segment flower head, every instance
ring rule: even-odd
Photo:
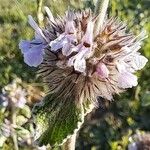
[[[70,82],[70,87],[66,86],[68,89],[68,93],[72,91],[72,87],[75,91],[78,99],[88,99],[95,101],[96,97],[99,96],[110,100],[113,98],[113,94],[122,92],[125,88],[130,88],[137,85],[137,77],[133,73],[138,70],[142,69],[145,65],[148,60],[137,51],[141,48],[142,40],[147,37],[144,32],[137,36],[131,33],[127,33],[126,28],[127,27],[124,23],[119,21],[115,18],[106,19],[101,30],[94,35],[95,22],[97,18],[92,14],[90,10],[86,11],[78,12],[68,10],[65,17],[54,18],[46,6],[46,11],[48,14],[48,23],[45,29],[40,29],[34,21],[30,18],[30,24],[34,29],[37,35],[33,41],[24,41],[20,43],[20,47],[25,58],[25,62],[31,66],[36,66],[40,64],[40,73],[49,87],[49,92],[55,93],[62,90],[66,91],[64,84],[67,82]]]
[[[7,105],[9,104],[19,108],[23,108],[26,103],[26,97],[27,93],[26,93],[25,89],[24,89],[20,86],[18,85],[17,81],[14,80],[12,84],[9,84],[3,88],[3,96],[4,94],[6,98],[5,99],[7,103]]]

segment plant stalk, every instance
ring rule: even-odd
[[[106,16],[107,8],[108,8],[109,0],[97,0],[95,11],[95,14],[98,15],[98,18],[95,25],[94,35],[96,36],[101,30],[104,22],[104,20]]]
[[[13,139],[14,148],[15,150],[19,150],[17,137],[16,130],[15,132],[14,126],[16,126],[16,114],[17,116],[16,112],[17,114],[16,109],[13,105],[12,107],[12,111],[11,114],[12,112],[11,117],[11,122],[13,126],[12,133],[12,141]]]
[[[43,17],[42,8],[43,0],[37,0],[37,15],[38,23],[40,27],[43,25]]]

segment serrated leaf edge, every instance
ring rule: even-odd
[[[69,138],[71,138],[72,135],[77,133],[81,126],[84,122],[84,115],[85,117],[84,113],[82,116],[81,114],[81,122],[80,120],[77,124],[77,128],[75,129],[74,130],[72,134],[69,134],[65,139],[64,138],[60,144],[55,144],[51,147],[62,146]],[[39,145],[37,141],[36,140],[41,136],[35,136],[33,136],[37,138],[34,138],[35,143],[34,141],[34,143],[38,145]],[[37,120],[35,118],[35,114],[34,116],[33,113],[32,114],[33,118],[33,120]],[[36,104],[38,105],[42,105],[42,101],[38,103]],[[42,145],[45,146],[46,146],[50,145],[51,146],[50,144],[50,143],[46,145]],[[36,135],[36,129],[34,134],[35,135]],[[32,111],[33,112],[35,105],[32,110]]]
[[[82,115],[81,116],[81,122],[80,120],[77,124],[77,128],[75,129],[74,130],[72,134],[70,134],[65,138],[64,138],[60,144],[54,144],[53,147],[60,146],[61,146],[70,138],[71,138],[72,135],[76,134],[79,130],[81,126],[84,122],[84,120],[85,116],[91,112],[95,107],[93,104],[90,104],[88,110],[86,111],[87,112]],[[34,120],[35,120],[35,115],[32,115]],[[42,101],[38,103],[40,105],[41,104],[42,106]],[[34,138],[35,141],[41,136],[39,136],[37,139],[37,135],[35,140]],[[35,106],[34,106],[32,110],[33,113],[33,110]],[[34,144],[38,144],[38,142],[35,142],[36,143]],[[47,146],[51,144],[46,144],[48,145],[44,145]],[[83,109],[82,111],[84,111]],[[36,132],[34,133],[36,134]]]
[[[60,144],[55,144],[54,147],[58,146],[62,146],[69,138],[71,138],[72,135],[76,134],[79,130],[81,126],[84,122],[84,114],[82,115],[81,113],[81,121],[78,121],[77,126],[76,130],[75,128],[72,134],[69,134],[65,139],[64,138]],[[83,111],[83,110],[82,109],[82,111]]]
[[[53,146],[61,146],[70,138],[71,138],[72,135],[76,134],[79,130],[81,126],[84,122],[84,120],[85,116],[89,113],[95,108],[93,104],[90,104],[89,108],[90,107],[86,113],[82,115],[82,121],[80,122],[78,122],[77,127],[78,128],[74,129],[73,134],[68,135],[62,142],[61,144],[55,145]]]
[[[92,110],[96,107],[94,106],[96,105],[90,104],[88,109],[86,113],[83,115],[85,116],[91,112],[92,112]]]

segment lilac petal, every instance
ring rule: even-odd
[[[76,46],[74,46],[74,42],[76,42],[76,40],[75,36],[71,35],[66,35],[66,39],[67,41],[64,45],[62,49],[62,54],[66,56],[69,56],[72,52],[76,52],[79,51],[79,46],[82,47],[80,45]]]
[[[146,64],[148,60],[147,58],[137,53],[138,54],[135,54],[130,57],[129,57],[125,60],[130,66],[131,67],[135,70],[134,71],[142,69]]]
[[[109,71],[107,67],[104,63],[99,63],[97,67],[96,71],[101,78],[108,78],[109,74]]]
[[[64,35],[60,35],[58,38],[53,41],[50,42],[51,50],[55,52],[56,51],[61,48],[68,42]]]
[[[75,61],[74,66],[75,70],[81,72],[85,73],[86,67],[86,63],[85,59],[78,59],[78,57]]]
[[[122,72],[124,73],[120,73],[118,79],[118,86],[124,89],[128,88],[132,88],[132,87],[137,85],[138,84],[137,80],[137,76],[133,75],[132,73],[126,72]]]
[[[73,57],[69,58],[67,66],[68,64],[69,67],[74,66],[74,62],[76,58],[75,57],[74,55]]]
[[[42,43],[44,42],[40,39],[33,39],[31,42],[31,44],[35,45],[44,44],[46,43]]]
[[[41,30],[37,24],[34,20],[32,16],[30,14],[28,17],[28,21],[32,28],[37,32],[41,32]]]
[[[84,58],[80,58],[78,54],[70,58],[68,62],[68,66],[74,66],[74,69],[77,71],[85,73],[86,67],[86,62]]]
[[[62,49],[62,54],[66,56],[68,56],[72,53],[71,52],[70,50],[73,48],[71,48],[71,44],[69,43],[67,44],[65,44]]]
[[[19,98],[17,103],[16,104],[17,107],[22,108],[25,106],[26,101],[25,96],[24,98],[23,96]]]
[[[79,53],[83,52],[82,53],[82,57],[84,57],[86,59],[90,58],[92,56],[93,52],[91,47],[88,47],[88,48],[84,46],[80,49],[80,52]]]
[[[61,34],[58,38],[53,41],[51,41],[49,45],[51,46],[51,50],[55,52],[56,51],[60,49],[62,49],[62,51],[63,55],[67,56],[71,54],[72,50],[71,50],[74,46],[75,48],[75,42],[77,41],[75,36],[73,34],[69,35],[67,35],[63,33],[64,34]]]
[[[86,63],[85,59],[88,58],[89,54],[89,50],[91,49],[83,47],[82,47],[79,52],[79,53],[69,59],[68,64],[68,66],[74,66],[74,69],[77,71],[85,73],[86,67]]]
[[[116,66],[119,72],[125,72],[126,70],[127,64],[123,61],[118,61],[117,63],[116,61]]]
[[[44,47],[44,43],[41,43],[43,42],[39,39],[35,39],[31,41],[27,40],[21,40],[19,44],[19,48],[20,48],[23,55],[24,53],[29,52],[27,51],[33,47],[37,46],[41,44],[43,44]]]
[[[149,60],[145,57],[141,55],[137,56],[136,55],[135,62],[138,69],[139,70],[143,68],[145,66],[148,61]]]
[[[29,65],[29,66],[33,66],[36,67],[42,63],[43,59],[43,45],[39,45],[34,47],[24,54],[24,59],[25,63]]]
[[[31,41],[27,40],[21,40],[19,44],[19,50],[20,48],[23,55],[24,53],[28,52],[29,48],[30,50],[31,44],[30,45]]]
[[[73,12],[69,12],[69,10],[66,15],[66,19],[65,32],[67,34],[76,34],[76,30],[73,19],[74,19],[74,17]]]
[[[66,24],[65,29],[65,33],[70,34],[75,34],[76,32],[75,25],[74,27],[74,22],[72,21],[68,21]]]
[[[40,40],[42,43],[46,43],[45,37],[44,39],[39,33],[35,32],[35,38],[36,40]]]
[[[54,24],[54,21],[55,23],[54,18],[51,11],[50,10],[46,5],[44,8],[49,18],[49,20],[53,22]]]
[[[67,16],[70,18],[67,18],[65,28],[65,33],[68,34],[76,34],[76,30],[73,19],[73,16]]]
[[[76,36],[73,34],[69,34],[65,35],[65,37],[67,40],[69,42],[73,44],[75,42],[77,42]]]
[[[79,52],[81,46],[79,45],[75,46],[71,45],[73,44],[67,43],[63,46],[62,50],[62,54],[66,56],[68,56],[73,52]]]
[[[35,36],[36,34],[36,38],[38,35],[38,38],[43,39],[45,39],[47,42],[47,40],[41,29],[40,27],[39,29],[39,27],[32,17],[30,14],[28,17],[28,21],[31,26],[36,32]]]
[[[147,58],[141,55],[140,54],[140,53],[135,52],[133,53],[121,61],[120,61],[116,64],[117,66],[118,71],[121,72],[126,71],[126,70],[133,73],[138,70],[142,69],[146,64],[148,60]]]
[[[82,44],[78,44],[78,45],[74,47],[69,51],[74,52],[79,52],[81,49],[83,45]]]

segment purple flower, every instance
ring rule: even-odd
[[[69,56],[72,52],[77,50],[75,47],[75,45],[76,41],[77,41],[75,36],[72,34],[68,35],[70,34],[67,35],[63,34],[61,35],[56,39],[55,40],[50,42],[51,50],[52,51],[56,52],[57,51],[60,49],[62,49],[62,54],[66,56]]]
[[[35,31],[35,39],[31,40],[33,41],[26,40],[22,40],[19,44],[19,48],[20,48],[22,53],[24,57],[24,62],[30,66],[36,67],[42,63],[43,59],[44,52],[44,48],[45,48],[47,44],[46,42],[47,40],[42,31],[38,26],[31,16],[27,17],[29,18],[29,23],[31,26]]]
[[[68,66],[74,66],[75,70],[81,72],[85,72],[86,68],[86,62],[84,58],[83,57],[84,54],[83,51],[74,56],[70,58],[68,62]]]
[[[79,48],[78,52],[79,51],[76,55],[71,57],[68,62],[68,66],[74,66],[74,69],[77,71],[85,73],[86,67],[86,60],[84,59],[89,58],[90,54],[90,50],[89,46],[88,48],[84,46],[81,44],[78,48]]]
[[[124,89],[128,88],[132,88],[132,87],[137,85],[138,84],[137,80],[137,76],[136,76],[129,72],[122,72],[124,73],[120,73],[118,79],[118,85],[119,87]]]
[[[46,36],[49,40],[48,45],[49,49],[45,49],[45,56],[43,62],[40,66],[40,75],[47,87],[48,91],[53,98],[60,99],[64,105],[66,101],[71,98],[77,109],[86,114],[91,111],[94,106],[98,105],[98,97],[101,97],[105,99],[112,100],[114,94],[118,94],[124,91],[124,89],[133,87],[137,85],[137,77],[132,73],[144,67],[147,61],[147,59],[138,52],[141,46],[141,40],[145,38],[145,34],[140,34],[138,37],[131,33],[126,31],[126,25],[122,22],[121,22],[116,18],[111,17],[110,19],[105,18],[105,20],[100,30],[96,31],[97,22],[95,23],[97,17],[89,10],[76,12],[74,11],[68,11],[64,17],[59,16],[55,20],[50,12],[47,8],[48,18],[49,16],[48,24],[45,25],[46,29],[43,29]],[[37,105],[34,110],[34,113],[37,125],[35,139],[41,144],[59,144],[60,141],[49,139],[48,141],[44,135],[47,130],[53,130],[50,125],[50,129],[46,130],[41,130],[44,124],[40,124],[39,119],[39,108],[42,110],[40,114],[47,112],[47,108],[43,109],[43,106]],[[48,126],[54,118],[53,115],[47,123]],[[43,114],[43,119],[46,120],[47,115]],[[66,138],[68,137],[65,133],[62,137]],[[83,107],[86,108],[84,112],[82,111]],[[78,106],[84,106],[79,108]]]
[[[64,47],[64,45],[68,43],[68,41],[64,34],[61,35],[56,39],[53,41],[51,41],[49,45],[50,45],[51,49],[51,51],[54,51],[55,52],[60,49]]]
[[[58,38],[57,38],[53,41],[50,42],[51,51],[54,51],[55,52],[59,50],[59,49],[63,49],[62,50],[63,55],[68,56],[72,53],[72,48],[75,47],[76,41],[77,43],[76,35],[76,31],[73,20],[73,16],[70,14],[69,16],[69,12],[66,17],[66,19],[65,32],[59,35]]]
[[[92,57],[92,52],[93,40],[93,36],[94,22],[90,21],[89,20],[89,24],[88,22],[86,32],[82,39],[81,44],[77,45],[76,47],[77,50],[75,51],[79,52],[74,56],[73,56],[69,59],[68,64],[70,66],[74,66],[74,68],[76,71],[83,72],[85,75],[86,67],[86,59],[88,59],[91,55]],[[72,47],[72,52],[76,50],[73,50],[76,48],[73,48]]]
[[[25,89],[24,89],[20,86],[18,85],[17,81],[14,80],[12,84],[9,84],[2,89],[3,91],[3,95],[6,97],[2,97],[3,99],[3,100],[7,101],[7,106],[9,103],[14,105],[15,107],[22,108],[25,106],[26,102],[26,97],[27,93],[26,93]]]
[[[19,44],[19,48],[20,48],[22,53],[24,57],[24,62],[30,66],[32,66],[36,67],[40,64],[42,63],[43,59],[44,50],[43,50],[45,46],[40,40],[34,40],[30,41],[26,40],[22,40]]]
[[[42,73],[45,81],[49,82],[48,86],[49,86],[50,91],[55,92],[60,88],[58,87],[64,83],[59,83],[55,89],[54,87],[57,80],[61,82],[60,80],[63,73],[59,73],[63,71],[66,73],[70,72],[76,76],[72,76],[74,83],[74,77],[77,76],[81,77],[83,80],[83,84],[80,84],[81,81],[80,78],[75,81],[77,88],[81,86],[82,91],[85,99],[91,99],[98,96],[111,100],[115,93],[119,94],[127,88],[130,88],[137,85],[137,78],[134,74],[136,71],[142,69],[146,64],[148,60],[138,52],[141,47],[142,41],[144,39],[147,37],[145,32],[141,32],[137,37],[132,33],[127,33],[125,24],[114,18],[106,19],[100,31],[95,31],[95,22],[97,17],[89,11],[76,12],[72,11],[68,11],[64,17],[59,17],[55,19],[52,14],[50,10],[46,7],[45,9],[47,13],[48,17],[48,23],[42,31],[31,17],[29,15],[29,21],[30,25],[34,28],[35,32],[35,38],[31,41],[21,41],[20,48],[24,56],[24,59],[27,64],[31,66],[37,66],[43,61],[40,67]],[[56,72],[51,72],[51,70],[56,70]],[[48,52],[44,53],[43,49]],[[67,75],[65,75],[67,81]],[[43,54],[45,58],[43,59]],[[80,90],[79,93],[82,93]]]

